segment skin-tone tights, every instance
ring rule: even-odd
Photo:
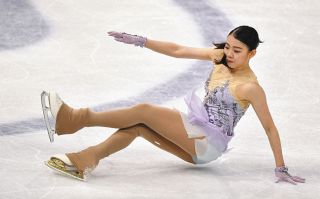
[[[101,143],[87,148],[79,152],[65,154],[79,171],[83,172],[87,169],[92,169],[97,166],[100,160],[127,147],[136,137],[141,137],[148,141],[157,147],[174,155],[189,163],[193,163],[192,155],[172,141],[179,140],[179,144],[185,140],[186,143],[181,143],[187,146],[194,146],[192,139],[187,138],[186,132],[179,132],[186,137],[183,137],[178,135],[170,140],[155,131],[145,124],[139,123],[141,118],[136,116],[143,111],[151,108],[150,105],[135,106],[127,108],[115,109],[103,112],[93,112],[88,108],[74,109],[65,104],[63,104],[58,112],[56,124],[56,131],[58,135],[69,134],[73,133],[84,127],[97,126],[102,126],[114,128],[120,128],[104,141]],[[170,111],[166,109],[165,114],[170,113]],[[157,107],[163,110],[167,108]],[[161,117],[157,117],[158,121]]]

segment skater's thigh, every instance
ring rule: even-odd
[[[140,113],[142,114],[142,119],[143,123],[153,130],[159,134],[172,142],[177,145],[189,154],[194,155],[196,154],[195,150],[194,139],[189,138],[184,126],[180,113],[176,110],[156,105],[144,105],[144,111]]]
[[[138,136],[143,138],[148,141],[155,146],[176,156],[190,163],[194,163],[192,157],[192,155],[187,152],[177,145],[164,137],[153,130],[147,126],[143,124],[139,124],[127,129],[128,132],[132,129],[130,128],[136,128],[135,132],[137,132]]]

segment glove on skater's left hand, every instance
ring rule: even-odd
[[[281,181],[283,181],[291,183],[295,185],[297,185],[296,181],[297,182],[301,183],[305,183],[305,179],[297,176],[291,176],[288,172],[288,168],[285,166],[281,166],[283,167],[276,167],[275,170],[275,176],[279,179],[275,182],[277,183]]]
[[[128,44],[134,44],[136,46],[144,47],[147,40],[147,38],[145,37],[140,36],[136,35],[132,35],[124,32],[120,33],[120,32],[111,31],[107,33],[109,34],[107,35],[114,37],[116,41],[122,42]]]

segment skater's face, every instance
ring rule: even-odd
[[[242,42],[238,40],[237,40],[232,34],[227,37],[227,41],[225,46],[224,48],[224,52],[226,56],[228,66],[231,68],[235,69],[237,68],[241,68],[249,65],[249,60],[255,55],[256,51],[256,50],[249,51],[249,49],[247,45]]]

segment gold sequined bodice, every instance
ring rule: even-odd
[[[213,90],[217,87],[221,87],[222,86],[227,82],[228,82],[228,86],[230,93],[234,99],[239,104],[241,108],[245,110],[249,107],[250,103],[246,100],[241,100],[238,96],[236,92],[237,86],[250,82],[258,82],[257,78],[253,72],[253,71],[249,70],[244,72],[240,74],[232,74],[229,70],[228,68],[223,65],[219,64],[221,65],[216,65],[212,71],[207,81],[207,87],[209,91]]]
[[[234,134],[233,130],[237,123],[244,114],[249,106],[249,102],[245,100],[241,100],[236,93],[238,86],[249,82],[257,82],[257,79],[253,72],[249,68],[246,70],[241,72],[235,73],[230,72],[228,68],[223,65],[216,65],[212,71],[205,84],[205,89],[206,93],[203,102],[203,104],[208,114],[209,122],[218,127],[222,129],[223,134],[227,135],[227,138],[230,139]]]

